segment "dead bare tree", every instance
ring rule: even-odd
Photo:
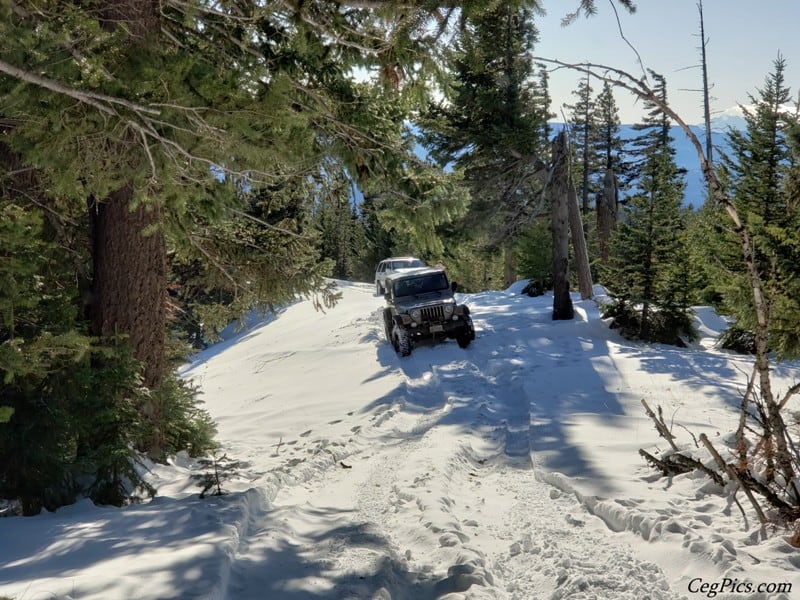
[[[569,171],[569,159],[566,136],[566,132],[562,131],[554,140],[552,146],[552,162],[553,166],[551,179],[552,203],[551,224],[553,244],[553,275],[554,281],[553,320],[571,320],[575,314],[569,291],[569,188],[575,194]]]
[[[708,66],[706,50],[707,42],[705,35],[703,8],[702,0],[698,0],[699,19],[701,44],[700,46],[701,56],[702,86],[705,131],[706,156],[709,163],[713,163],[713,150],[712,135],[710,117],[710,88],[708,76]]]

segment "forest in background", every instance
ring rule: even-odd
[[[697,145],[709,195],[696,204],[685,204],[686,171],[676,162],[667,78],[652,71],[634,85],[626,74],[608,75],[584,65],[565,129],[553,127],[547,64],[536,59],[538,1],[454,2],[235,2],[225,3],[100,0],[78,4],[56,0],[42,3],[15,1],[0,4],[0,34],[10,42],[0,52],[0,321],[0,497],[21,501],[25,515],[64,505],[85,494],[100,503],[121,504],[153,492],[138,475],[134,463],[143,453],[157,461],[184,449],[199,457],[214,447],[214,425],[174,369],[191,351],[211,342],[225,325],[255,308],[269,311],[302,294],[324,309],[339,299],[331,278],[372,282],[376,263],[387,256],[413,254],[432,264],[441,259],[463,292],[503,288],[517,279],[531,279],[530,293],[586,287],[587,280],[604,285],[615,299],[606,312],[625,337],[681,345],[692,338],[691,305],[710,304],[734,321],[723,344],[755,356],[758,371],[742,407],[761,441],[739,447],[739,468],[747,473],[754,456],[767,456],[765,494],[791,518],[798,510],[796,420],[769,388],[769,360],[797,357],[800,340],[798,219],[800,126],[782,56],[766,67],[763,86],[752,92],[744,129],[728,131],[724,156]],[[633,91],[643,99],[643,117],[624,138],[614,95]],[[574,19],[598,10],[590,0],[575,1]]]

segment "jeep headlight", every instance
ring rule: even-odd
[[[454,305],[452,304],[445,304],[443,308],[445,316],[449,317],[453,314],[454,310]]]
[[[414,321],[419,322],[421,319],[421,312],[419,309],[415,309],[410,312],[411,317]]]

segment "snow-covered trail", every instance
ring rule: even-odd
[[[469,598],[677,598],[663,573],[655,564],[638,559],[626,540],[610,534],[603,521],[587,513],[572,494],[566,494],[536,477],[533,461],[554,462],[569,446],[560,419],[577,406],[564,405],[562,415],[535,406],[552,406],[552,398],[537,398],[537,380],[592,354],[584,338],[576,337],[574,323],[558,341],[559,324],[550,321],[548,310],[520,309],[526,297],[496,294],[477,299],[473,312],[479,338],[465,351],[453,343],[418,347],[410,357],[401,360],[383,340],[377,312],[383,301],[373,296],[371,286],[348,285],[340,306],[326,314],[308,312],[306,320],[286,319],[304,331],[282,330],[280,318],[236,344],[244,371],[237,373],[215,373],[213,357],[204,357],[191,373],[206,389],[237,384],[249,390],[247,365],[256,365],[265,393],[225,407],[211,406],[220,423],[220,436],[235,453],[262,465],[268,452],[274,468],[253,475],[249,485],[261,490],[239,528],[239,537],[219,597],[233,599],[282,598],[421,600]],[[253,410],[253,430],[226,430],[225,411]],[[286,391],[285,377],[297,377],[292,399],[270,397],[270,382]],[[307,430],[292,431],[281,425],[299,422],[296,411],[306,414]],[[361,361],[365,370],[353,379],[354,361]],[[286,311],[310,310],[299,303]],[[340,381],[344,372],[352,381]]]
[[[121,508],[95,506],[87,500],[38,517],[0,519],[0,596],[23,600],[461,600],[486,598],[516,600],[648,598],[652,599],[795,600],[800,587],[800,556],[786,529],[761,527],[731,485],[721,488],[697,472],[664,479],[638,457],[639,447],[656,454],[666,448],[642,410],[641,399],[662,410],[683,448],[694,451],[692,436],[704,433],[724,450],[735,427],[741,390],[752,360],[713,348],[714,335],[724,326],[709,308],[698,310],[701,342],[685,349],[627,342],[605,326],[594,302],[575,299],[576,319],[560,322],[550,320],[552,297],[530,298],[511,290],[465,295],[476,324],[477,340],[464,351],[452,342],[419,348],[402,360],[382,338],[381,305],[370,285],[341,282],[342,302],[324,314],[300,300],[273,318],[254,317],[252,327],[194,356],[181,372],[199,386],[207,409],[218,425],[222,451],[240,463],[222,482],[227,495],[199,498],[197,480],[210,470],[181,454],[165,465],[145,463],[147,479],[159,490],[154,501]],[[785,390],[800,378],[800,362],[774,365],[774,388]]]

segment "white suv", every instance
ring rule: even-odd
[[[406,271],[410,269],[423,268],[427,266],[423,261],[415,257],[409,256],[402,256],[400,257],[393,257],[382,260],[378,265],[376,269],[375,278],[376,291],[378,295],[384,295],[386,288],[386,278],[395,273]]]

